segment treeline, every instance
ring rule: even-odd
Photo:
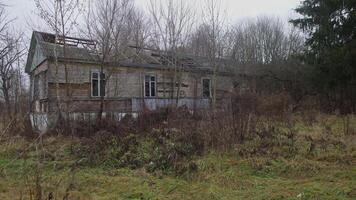
[[[26,79],[24,79],[23,69],[24,56],[26,53],[23,39],[22,34],[15,31],[14,29],[16,21],[8,16],[7,10],[7,6],[0,1],[0,121],[3,122],[13,118],[16,113],[23,113],[27,111],[28,94],[25,88],[26,83]]]

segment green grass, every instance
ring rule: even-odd
[[[278,156],[274,157],[266,156],[241,157],[235,152],[223,153],[211,152],[193,159],[198,167],[197,172],[193,172],[179,176],[170,175],[159,171],[148,173],[143,169],[134,170],[126,168],[115,169],[102,166],[87,166],[70,154],[69,149],[72,144],[77,144],[80,139],[76,138],[56,137],[48,137],[43,141],[44,154],[39,165],[35,148],[33,147],[19,159],[12,160],[18,155],[32,142],[19,138],[14,138],[0,144],[0,169],[7,166],[0,174],[0,200],[18,199],[22,196],[26,199],[34,198],[36,167],[40,168],[41,182],[44,199],[51,191],[57,199],[63,199],[67,189],[70,199],[109,199],[201,199],[205,200],[216,199],[341,199],[356,199],[356,156],[354,147],[347,151],[334,151],[322,152],[315,156],[308,157],[301,153],[289,158]],[[309,126],[298,122],[296,128],[300,134],[317,134],[324,130],[321,125],[316,124]],[[335,117],[324,122],[330,124],[332,131],[338,131],[342,128],[340,120]]]
[[[42,185],[45,195],[52,191],[57,198],[63,197],[66,190],[71,183],[70,192],[71,199],[354,199],[356,195],[355,191],[356,181],[356,165],[341,166],[337,164],[314,161],[308,165],[302,171],[297,167],[281,167],[294,162],[300,162],[300,160],[275,160],[265,163],[263,169],[255,169],[251,164],[251,159],[241,159],[231,156],[215,154],[210,154],[196,160],[199,167],[198,172],[193,174],[189,177],[176,177],[158,174],[148,174],[142,169],[137,170],[123,169],[106,169],[98,167],[80,167],[71,172],[70,168],[71,160],[54,165],[54,161],[43,162]],[[28,197],[30,188],[34,188],[34,173],[30,170],[36,167],[34,160],[19,160],[10,165],[6,171],[1,177],[0,188],[0,199],[18,199],[21,192]],[[0,167],[9,162],[8,158],[1,158]],[[318,166],[315,172],[310,173],[310,165]],[[258,160],[263,160],[266,158],[252,158]]]

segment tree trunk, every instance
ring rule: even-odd
[[[3,87],[2,89],[4,97],[6,110],[8,118],[11,119],[12,117],[12,112],[10,99],[9,95],[9,91],[6,80],[1,81],[3,82]]]
[[[105,98],[104,100],[105,95],[102,95],[101,88],[102,88],[101,86],[102,80],[101,82],[102,75],[104,71],[104,63],[102,63],[100,69],[100,73],[98,78],[98,82],[100,101],[99,109],[98,114],[98,122],[101,127],[102,123],[102,116],[104,109],[104,104]],[[103,87],[105,91],[106,85],[105,87],[106,83],[106,78],[108,77],[105,77],[105,81],[102,83],[104,83],[104,87]]]
[[[184,66],[181,66],[181,69],[178,70],[178,86],[176,96],[177,94],[176,99],[176,106],[178,107],[179,100],[180,98],[180,94],[182,82],[182,67]]]

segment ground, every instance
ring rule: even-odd
[[[179,176],[158,171],[151,173],[142,168],[137,169],[121,168],[116,169],[105,166],[95,165],[90,166],[81,164],[82,160],[76,159],[70,152],[72,146],[79,142],[80,138],[75,138],[59,136],[44,137],[43,146],[36,147],[44,149],[44,158],[38,164],[36,149],[33,145],[33,139],[25,139],[21,137],[13,137],[1,142],[0,153],[0,199],[4,200],[11,199],[34,199],[36,188],[36,179],[44,200],[51,194],[57,199],[95,199],[246,199],[356,199],[356,155],[354,149],[341,152],[332,151],[319,156],[312,156],[298,155],[288,158],[278,156],[274,157],[258,156],[242,157],[233,151],[227,152],[220,152],[214,151],[208,152],[201,156],[196,156],[194,160],[198,167],[196,172],[185,174]],[[301,132],[312,129],[304,128]],[[315,130],[321,128],[313,126]]]

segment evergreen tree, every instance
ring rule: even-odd
[[[290,20],[294,25],[302,29],[307,35],[305,55],[306,61],[314,67],[314,82],[321,93],[325,94],[324,99],[328,100],[330,106],[334,106],[345,112],[356,111],[356,103],[355,99],[356,91],[356,0],[304,0],[299,7],[294,10],[303,16],[298,19]]]

